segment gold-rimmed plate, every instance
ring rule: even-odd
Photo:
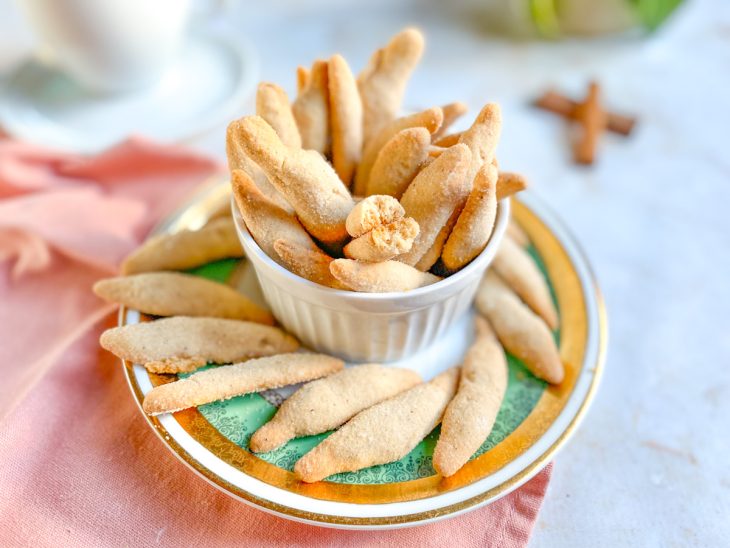
[[[445,479],[435,474],[430,459],[438,433],[438,427],[402,461],[349,474],[339,474],[312,485],[297,481],[290,471],[296,459],[317,444],[327,434],[294,440],[271,454],[255,455],[247,451],[248,437],[274,414],[278,402],[289,393],[285,390],[263,394],[253,394],[176,413],[146,418],[170,451],[209,482],[233,497],[283,517],[325,526],[349,528],[385,528],[413,525],[453,516],[496,500],[523,484],[543,468],[576,429],[598,385],[606,346],[607,330],[602,298],[584,256],[568,233],[533,195],[513,201],[513,218],[531,238],[530,252],[550,283],[560,313],[561,329],[555,333],[566,370],[565,382],[552,387],[533,377],[516,358],[509,357],[510,375],[508,391],[493,432],[473,458],[455,476]],[[190,203],[157,228],[160,232],[199,227],[229,206],[228,185],[219,183],[208,186]],[[410,360],[418,360],[420,371],[429,370],[434,373],[458,363],[471,339],[471,317],[465,317],[443,338],[422,353],[398,364],[407,366]],[[198,269],[193,273],[235,285],[254,299],[261,300],[253,272],[245,262],[223,261]],[[140,407],[145,393],[155,386],[171,379],[149,374],[141,365],[123,364],[133,395]],[[121,309],[120,324],[144,321],[136,311]]]

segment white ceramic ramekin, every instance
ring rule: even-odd
[[[264,295],[274,315],[281,324],[304,344],[312,349],[341,357],[353,362],[384,362],[402,359],[422,350],[441,337],[456,320],[469,309],[482,276],[493,259],[507,227],[510,209],[509,200],[501,200],[498,205],[497,218],[492,236],[485,250],[462,270],[434,284],[406,292],[372,293],[353,292],[329,288],[304,279],[282,267],[266,255],[250,235],[234,202],[233,214],[238,233],[246,255],[252,263]]]

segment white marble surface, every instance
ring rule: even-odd
[[[372,48],[406,23],[416,23],[427,31],[428,50],[408,92],[407,105],[417,107],[462,99],[475,109],[489,99],[503,103],[505,127],[499,154],[501,166],[529,174],[534,190],[556,209],[583,245],[597,273],[607,301],[611,333],[607,366],[601,389],[581,429],[556,460],[554,477],[532,539],[532,546],[727,546],[730,530],[730,278],[730,106],[730,1],[690,0],[674,20],[652,39],[549,43],[507,42],[484,33],[480,20],[462,9],[444,10],[435,3],[417,2],[365,10],[350,2],[332,7],[320,0],[319,9],[291,8],[282,0],[251,7],[249,3],[234,6],[222,26],[231,26],[259,46],[264,78],[283,84],[293,93],[295,66],[340,50],[356,68],[361,67]],[[613,109],[638,113],[641,123],[629,140],[611,135],[603,143],[599,163],[591,169],[575,167],[570,161],[565,125],[553,116],[529,108],[528,101],[549,85],[577,93],[590,76],[600,79]],[[33,41],[9,3],[0,3],[0,71],[7,71],[26,54]],[[209,153],[223,157],[223,126],[190,143]],[[241,113],[249,112],[250,104],[242,105]]]

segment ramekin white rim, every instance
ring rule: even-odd
[[[435,283],[408,291],[377,293],[372,293],[342,290],[328,287],[306,279],[290,271],[277,263],[265,253],[255,241],[248,230],[239,212],[233,196],[231,202],[233,216],[239,238],[246,241],[242,243],[247,254],[253,251],[257,258],[263,262],[274,271],[295,283],[301,284],[305,287],[330,295],[336,295],[355,301],[391,301],[429,295],[437,291],[444,290],[458,283],[472,272],[479,269],[484,262],[489,263],[496,253],[507,228],[510,216],[510,199],[506,198],[499,201],[495,223],[492,233],[485,249],[467,265],[457,272]]]

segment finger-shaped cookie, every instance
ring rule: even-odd
[[[379,464],[389,463],[403,458],[440,422],[445,409],[457,389],[459,376],[459,368],[451,368],[427,383],[421,384],[373,406],[361,412],[305,455],[295,464],[294,473],[301,480],[308,483],[319,481],[335,473],[355,471]]]
[[[365,69],[358,75],[357,84],[363,102],[364,118],[364,134],[366,143],[398,115],[407,83],[422,54],[425,40],[419,30],[408,28],[395,35],[387,45],[374,53]]]
[[[492,266],[501,279],[538,315],[544,320],[550,329],[558,329],[558,315],[549,288],[545,279],[534,261],[527,251],[509,238],[504,238],[496,255]]]
[[[434,159],[441,155],[443,153],[451,147],[442,147],[434,145],[430,145],[428,149],[428,153],[429,159]]]
[[[353,290],[362,292],[377,293],[406,291],[429,285],[442,279],[427,272],[423,272],[397,261],[387,261],[372,263],[357,261],[349,259],[335,259],[330,265],[330,269],[335,278]]]
[[[363,107],[354,77],[345,59],[340,55],[334,55],[330,60],[328,66],[328,80],[331,122],[332,142],[332,161],[336,172],[344,184],[349,187],[352,181],[355,169],[361,157],[363,142]]]
[[[471,261],[484,250],[491,236],[497,212],[497,198],[496,194],[497,176],[497,170],[492,164],[487,164],[480,169],[473,183],[473,187],[444,247],[441,257],[444,265],[447,270],[454,272],[460,269]]]
[[[422,127],[404,129],[391,138],[380,150],[372,167],[368,181],[366,195],[389,195],[399,199],[417,174],[428,156],[431,138],[429,131]]]
[[[298,94],[304,91],[310,81],[312,74],[311,70],[307,68],[302,66],[298,66],[296,74],[297,90]],[[316,63],[320,62],[319,60],[314,62]]]
[[[99,280],[92,289],[96,295],[110,302],[117,303],[146,314],[161,316],[192,316],[213,317],[246,320],[272,325],[275,319],[269,312],[254,303],[241,293],[223,284],[192,275],[174,272],[150,272],[121,277]]]
[[[231,204],[232,192],[226,192],[221,201],[212,206],[210,213],[204,227],[212,224],[222,219],[232,219],[232,213]],[[243,254],[243,248],[241,248],[241,253]]]
[[[421,383],[421,378],[417,373],[411,370],[374,364],[367,364],[347,368],[326,378],[305,384],[284,402],[271,420],[254,433],[250,440],[250,449],[254,452],[267,452],[275,449],[295,437],[315,435],[339,427],[361,411]]]
[[[453,475],[471,458],[490,434],[505,394],[508,382],[508,366],[504,352],[487,322],[484,318],[477,316],[475,320],[476,328],[476,339],[467,352],[462,365],[459,386],[456,394],[447,407],[442,420],[440,435],[433,454],[433,465],[437,472],[446,477]]]
[[[282,88],[277,85],[272,83],[263,82],[258,85],[256,100],[256,114],[265,120],[276,132],[283,143],[287,146],[297,148],[301,148],[302,142],[287,94]]]
[[[432,140],[435,142],[440,140],[445,135],[447,130],[462,116],[469,110],[465,103],[457,101],[443,106],[442,108],[443,112],[443,122],[441,126],[434,134]],[[449,147],[459,141],[457,140],[448,145]]]
[[[259,189],[266,197],[288,213],[294,213],[294,209],[278,190],[273,186],[263,171],[252,159],[247,156],[242,147],[241,142],[241,137],[237,124],[233,123],[227,127],[226,146],[226,152],[228,161],[229,169],[231,173],[236,170],[242,170],[247,174]]]
[[[459,216],[461,209],[457,208],[452,214],[438,233],[433,243],[426,253],[420,258],[418,262],[414,265],[416,269],[423,271],[429,271],[436,263],[440,257],[444,246]]]
[[[404,216],[404,212],[403,208],[396,198],[386,195],[373,195],[359,201],[353,208],[348,215],[346,221],[346,228],[349,235],[356,238],[370,231],[379,225],[389,224],[398,220]]]
[[[170,373],[189,372],[208,363],[221,364],[239,362],[247,359],[296,351],[299,345],[295,339],[278,328],[245,321],[211,318],[178,316],[108,329],[101,335],[100,345],[121,359],[144,365],[148,371],[155,373]]]
[[[244,256],[232,219],[228,217],[215,220],[196,231],[184,230],[171,234],[160,234],[149,239],[122,262],[121,271],[124,275],[146,272],[166,270],[185,270],[225,258]]]
[[[544,321],[530,310],[510,288],[500,279],[498,275],[490,270],[482,281],[477,292],[475,303],[478,311],[486,316],[506,350],[524,362],[527,367],[535,376],[553,384],[559,384],[564,378],[564,369],[552,333]]]
[[[274,248],[283,266],[292,272],[306,279],[319,284],[336,289],[350,290],[333,276],[330,270],[330,264],[334,259],[319,249],[312,249],[304,247],[290,241],[279,239],[274,242]]]
[[[239,211],[249,231],[256,242],[267,255],[282,265],[274,248],[274,242],[278,239],[284,239],[307,249],[318,250],[317,246],[293,214],[288,213],[268,199],[263,194],[246,173],[240,170],[235,170],[232,175],[231,184],[234,197]]]
[[[429,249],[414,266],[418,270],[425,272],[429,271],[436,263],[440,257],[441,251],[453,225],[449,226],[448,225],[443,227],[437,236],[433,245]]]
[[[440,258],[444,247],[456,223],[463,208],[462,206],[457,206],[452,213],[445,224],[440,229],[430,248],[426,252],[418,261],[414,266],[419,270],[424,271],[429,271],[437,262]]]
[[[468,175],[470,182],[475,177],[482,165],[491,163],[500,137],[502,121],[501,110],[498,104],[494,103],[489,103],[483,108],[470,128],[463,132],[458,142],[468,145],[472,153],[472,164]]]
[[[264,357],[194,373],[187,378],[155,387],[144,396],[143,409],[147,414],[152,415],[176,411],[238,396],[312,380],[332,374],[342,369],[345,365],[342,360],[322,354],[291,353]]]
[[[496,192],[497,196],[497,200],[501,200],[524,190],[528,187],[527,180],[520,174],[509,172],[499,172]]]
[[[314,62],[310,71],[300,66],[297,73],[299,91],[297,97],[292,106],[292,111],[298,127],[302,143],[302,148],[314,150],[324,155],[329,154],[331,145],[328,76],[328,65],[326,61],[319,60]]]
[[[357,167],[352,194],[362,196],[366,194],[372,168],[381,149],[397,134],[403,130],[416,127],[422,127],[426,129],[432,134],[440,127],[443,121],[443,113],[440,107],[435,107],[404,117],[394,120],[381,129],[376,135],[365,144],[360,162]]]
[[[458,143],[463,133],[464,132],[457,132],[451,134],[445,135],[437,139],[433,140],[433,146],[448,148]]]
[[[407,216],[414,218],[419,225],[420,231],[410,251],[398,256],[398,260],[412,266],[418,263],[433,245],[439,233],[447,223],[454,212],[462,208],[471,188],[471,181],[467,181],[466,176],[470,166],[471,154],[467,146],[462,144],[457,144],[446,151],[420,172],[409,186],[400,201]]]
[[[510,238],[521,247],[526,248],[530,243],[529,237],[522,227],[513,220],[509,221],[506,232],[506,236]]]
[[[417,222],[411,218],[405,218],[386,225],[380,225],[369,232],[353,240],[346,245],[343,250],[346,258],[369,262],[378,262],[388,260],[410,250],[419,230]]]
[[[345,226],[345,219],[354,205],[352,197],[329,163],[318,152],[311,150],[292,149],[283,145],[273,129],[260,117],[250,116],[233,122],[241,136],[241,145],[244,150],[266,173],[269,179],[285,197],[294,208],[299,219],[308,232],[325,244],[332,247],[342,244],[347,237]]]
[[[452,214],[446,224],[442,227],[430,248],[415,265],[416,268],[423,271],[428,271],[438,260],[441,256],[445,245],[463,210],[457,208]],[[436,157],[447,149],[438,148],[432,146],[429,152],[429,161],[425,164],[427,165]],[[491,163],[496,163],[496,160]],[[443,268],[448,271],[448,268]]]

